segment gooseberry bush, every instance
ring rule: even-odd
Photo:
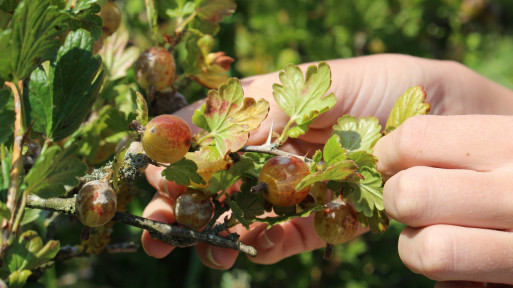
[[[310,158],[279,150],[289,138],[296,138],[307,133],[309,125],[320,115],[334,107],[338,98],[328,92],[331,82],[331,69],[324,61],[303,70],[290,63],[279,74],[280,82],[272,85],[274,100],[290,119],[281,131],[269,131],[268,142],[258,146],[247,146],[249,136],[268,116],[269,102],[245,97],[240,81],[226,74],[233,60],[222,51],[212,52],[222,18],[231,15],[236,7],[232,0],[176,1],[176,6],[165,8],[165,16],[159,16],[154,1],[146,1],[149,35],[153,46],[143,50],[130,44],[128,32],[122,27],[121,8],[114,1],[78,0],[2,0],[0,4],[0,174],[0,278],[11,287],[22,287],[32,274],[32,280],[53,263],[77,256],[96,254],[108,249],[114,222],[147,229],[153,237],[176,247],[187,247],[202,242],[238,250],[253,256],[259,251],[240,242],[236,233],[220,234],[236,224],[248,229],[251,223],[262,222],[270,227],[297,217],[307,217],[313,214],[316,231],[327,244],[327,258],[334,245],[351,240],[360,224],[376,233],[384,232],[389,222],[383,206],[382,193],[383,182],[371,150],[380,137],[394,129],[410,116],[427,113],[429,109],[422,87],[412,87],[399,97],[383,130],[376,118],[341,115],[323,149],[314,152]],[[166,167],[161,174],[169,180],[188,187],[181,195],[175,191],[166,194],[174,204],[177,223],[166,224],[127,213],[127,206],[136,196],[134,182],[149,164]],[[41,232],[60,214],[74,216],[76,224],[85,226],[75,243],[64,243]],[[209,91],[204,102],[189,119],[182,119],[170,114],[186,104],[186,98],[181,93],[190,83],[198,83]],[[41,219],[47,220],[36,232],[31,224]],[[185,120],[190,120],[199,129],[194,134]],[[170,22],[169,26],[157,25],[157,19]],[[227,192],[237,181],[238,192]]]

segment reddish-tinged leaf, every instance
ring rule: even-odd
[[[240,150],[247,142],[249,136],[249,132],[257,128],[266,117],[269,110],[269,103],[262,99],[257,101],[253,98],[243,97],[243,91],[239,80],[234,78],[230,78],[227,83],[221,85],[218,90],[210,90],[206,101],[199,110],[194,113],[193,119],[193,123],[204,130],[196,136],[201,153],[208,159],[214,160],[221,159],[228,153]]]

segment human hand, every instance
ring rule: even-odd
[[[513,123],[513,117],[490,115],[462,115],[458,116],[420,116],[409,119],[396,130],[381,139],[373,149],[379,160],[378,167],[383,174],[390,177],[384,186],[384,205],[388,215],[408,226],[400,234],[398,248],[401,259],[411,270],[435,280],[459,280],[513,284],[513,265],[511,258],[513,251],[513,133],[510,128]]]
[[[480,105],[479,93],[484,89],[501,90],[499,87],[458,64],[397,55],[379,55],[352,59],[329,61],[332,71],[332,85],[330,89],[337,96],[338,101],[335,107],[321,116],[312,125],[308,133],[298,139],[290,139],[281,149],[301,155],[311,153],[320,148],[330,135],[332,126],[342,114],[358,116],[377,116],[383,125],[397,97],[413,85],[424,85],[433,112],[449,114],[487,112],[501,113],[502,105],[494,106],[497,101],[493,102],[488,105]],[[315,234],[312,218],[298,218],[266,230],[263,224],[253,224],[251,230],[247,231],[240,227],[231,230],[241,235],[241,241],[256,248],[259,254],[250,260],[260,263],[273,263],[294,254],[319,248],[326,244]],[[279,82],[277,73],[244,79],[243,84],[246,96],[257,98],[265,98],[271,103],[271,109],[268,117],[257,131],[252,133],[248,144],[261,144],[266,140],[272,121],[276,130],[281,131],[288,117],[281,112],[272,98],[272,84]],[[173,208],[173,196],[184,188],[163,179],[158,168],[152,167],[146,171],[149,182],[160,191],[169,194],[170,198],[158,193],[145,210],[143,216],[167,223],[174,222]],[[198,254],[205,265],[215,268],[224,269],[231,267],[237,255],[237,251],[202,244],[197,245]],[[143,246],[147,253],[156,257],[165,257],[173,248],[151,238],[146,231],[142,237]],[[178,112],[182,118],[189,119],[196,107],[192,106]],[[470,79],[476,86],[462,84],[463,79]]]

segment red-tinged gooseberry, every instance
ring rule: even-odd
[[[181,160],[188,151],[191,144],[191,132],[186,122],[179,117],[172,115],[159,115],[151,120],[147,125],[143,134],[141,141],[144,150],[147,155],[148,156],[155,161],[163,163],[173,163]]]
[[[75,208],[78,219],[85,225],[91,227],[96,227],[104,225],[110,221],[116,212],[117,202],[117,195],[107,182],[95,180],[86,183],[80,190],[76,197]]]
[[[307,164],[299,158],[293,156],[291,157],[277,156],[268,160],[261,169],[258,181],[260,183],[265,183],[267,187],[261,192],[264,199],[276,206],[286,207],[298,204],[306,197],[310,189],[310,186],[299,191],[296,191],[295,187],[302,179],[310,173],[310,170]]]
[[[206,225],[212,217],[213,211],[213,204],[210,197],[204,195],[202,191],[193,189],[188,189],[185,193],[178,197],[174,206],[174,211],[177,223],[195,229],[200,229]]]
[[[358,228],[359,224],[356,212],[353,207],[340,200],[334,200],[334,201],[327,203],[324,210],[316,212],[314,219],[314,226],[317,233],[326,243],[334,245],[346,242],[352,239]]]
[[[141,53],[135,64],[135,69],[136,79],[139,85],[145,89],[149,89],[152,85],[156,91],[160,91],[171,85],[173,83],[176,71],[175,60],[172,54],[164,48],[160,47],[152,47]]]
[[[109,36],[113,34],[119,27],[121,22],[121,11],[118,5],[115,2],[109,1],[102,6],[99,15],[102,19],[103,23],[102,28],[102,32],[105,36]]]

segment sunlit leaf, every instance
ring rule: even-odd
[[[349,115],[344,115],[338,119],[338,123],[333,126],[333,134],[340,136],[340,142],[345,149],[349,151],[357,151],[361,150],[371,152],[374,145],[381,137],[381,127],[377,118],[375,117],[364,117],[357,119]]]
[[[54,258],[60,248],[59,241],[55,240],[51,240],[44,244],[42,240],[35,231],[30,230],[25,232],[18,237],[17,241],[12,244],[7,251],[5,258],[7,264],[11,272],[17,271],[30,270]]]
[[[407,119],[413,116],[418,115],[423,115],[428,113],[430,109],[430,105],[428,103],[424,102],[426,98],[426,93],[422,86],[415,86],[410,88],[400,97],[396,101],[387,121],[385,131],[388,133],[395,129]]]
[[[157,18],[158,20],[158,13],[156,9],[155,2],[154,0],[145,0],[146,10],[147,16],[149,20],[148,22],[151,33],[151,38],[155,41],[157,41],[158,33]]]
[[[328,165],[324,170],[316,171],[303,178],[296,186],[296,190],[299,191],[311,185],[316,182],[323,181],[333,180],[338,181],[343,181],[357,172],[358,168],[353,161],[347,160],[343,161],[336,161],[332,164]]]
[[[204,0],[197,8],[197,16],[191,24],[191,28],[197,29],[205,33],[209,34],[214,35],[218,32],[219,28],[219,24],[223,19],[224,17],[232,15],[236,9],[236,5],[235,1],[231,0]]]
[[[171,164],[162,171],[162,175],[169,181],[173,181],[180,185],[188,185],[192,182],[201,184],[205,184],[205,182],[201,176],[196,173],[198,167],[194,161],[183,158],[183,159]]]
[[[201,150],[207,159],[221,159],[230,152],[235,152],[242,148],[247,142],[249,136],[249,132],[257,128],[265,118],[269,110],[269,106],[268,102],[262,99],[256,101],[252,98],[248,97],[243,97],[243,91],[240,83],[238,79],[230,78],[227,83],[220,86],[218,90],[210,90],[206,102],[193,114],[193,124],[205,130],[197,136]]]
[[[125,77],[128,71],[133,65],[139,56],[140,50],[138,47],[134,46],[127,47],[129,38],[129,34],[127,30],[120,27],[116,32],[103,40],[103,45],[99,53],[103,61],[106,71],[108,80],[113,81]]]
[[[83,123],[96,99],[103,81],[104,74],[100,71],[102,63],[98,56],[92,56],[92,39],[89,32],[82,30],[69,33],[63,46],[59,49],[55,63],[51,65],[49,72],[39,68],[35,70],[30,79],[29,88],[25,94],[29,108],[31,121],[36,121],[34,130],[42,133],[56,141],[63,139],[70,135]]]
[[[98,14],[102,8],[97,4],[98,0],[82,0],[76,2],[76,6],[74,4],[68,12],[71,17],[69,24],[71,30],[75,31],[82,28],[90,32],[93,38],[98,40],[102,32],[101,28],[102,26],[102,19]]]
[[[331,84],[331,71],[329,65],[324,62],[320,62],[318,66],[312,65],[307,68],[305,78],[299,67],[292,64],[287,65],[283,71],[279,73],[281,84],[274,83],[273,88],[273,95],[276,102],[285,113],[290,116],[290,121],[294,122],[296,126],[289,130],[289,136],[294,138],[306,133],[309,124],[319,115],[330,109],[335,105],[336,99],[334,94],[325,95]]]
[[[359,182],[344,183],[344,198],[350,199],[358,212],[363,213],[364,216],[369,217],[373,217],[375,209],[382,211],[384,208],[383,203],[382,180],[380,173],[375,169],[367,167],[362,167],[359,171],[363,177]]]
[[[136,94],[136,102],[137,106],[136,111],[137,116],[136,119],[141,125],[145,126],[148,122],[148,110],[147,103],[144,97],[141,93],[137,92],[132,92]]]
[[[43,150],[24,180],[25,185],[27,190],[34,194],[44,198],[63,196],[66,192],[65,186],[77,186],[80,182],[78,178],[84,176],[87,170],[87,166],[77,157],[74,147],[63,149],[55,145]]]
[[[57,6],[51,5],[49,0],[24,0],[19,3],[14,13],[12,24],[12,28],[4,31],[0,36],[0,73],[0,77],[9,80],[27,78],[33,70],[45,60],[49,60],[55,57],[55,53],[60,45],[60,41],[56,38],[67,30],[69,17],[66,13],[57,10]]]
[[[187,53],[187,57],[181,66],[186,67],[185,75],[207,88],[216,89],[222,84],[226,82],[229,77],[227,73],[230,65],[234,60],[222,52],[211,53],[214,44],[214,40],[212,36],[207,34],[203,34],[196,30],[190,30],[186,41]]]

